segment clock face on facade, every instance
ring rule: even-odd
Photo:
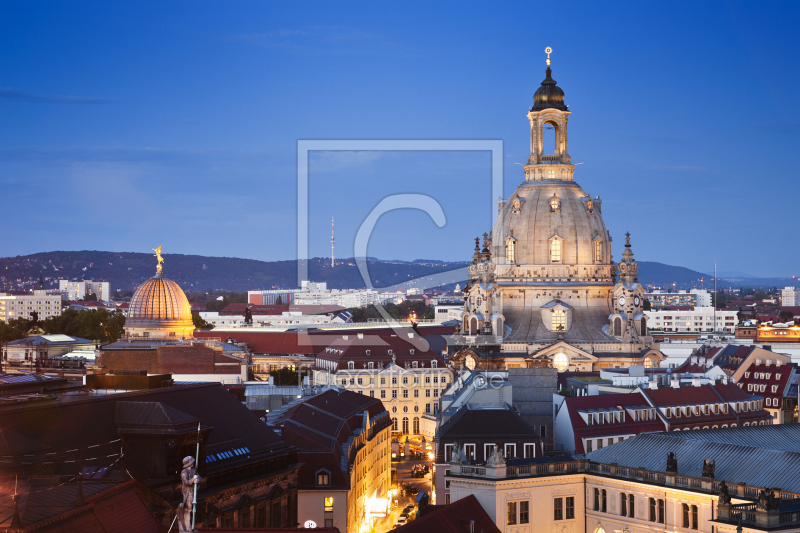
[[[618,298],[618,302],[620,306],[624,306],[626,301],[626,300],[625,296],[621,296]]]
[[[634,305],[638,307],[640,303],[640,299],[638,295],[634,297]]]

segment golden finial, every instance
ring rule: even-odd
[[[552,48],[550,47],[546,47],[545,50],[545,52],[547,55],[546,63],[549,68],[551,64],[550,55],[552,52]]]
[[[154,255],[157,259],[158,260],[157,267],[157,272],[161,272],[163,268],[161,264],[165,261],[164,260],[161,254],[162,245],[161,245],[157,248],[151,249],[156,252]]]

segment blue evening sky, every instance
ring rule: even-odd
[[[162,243],[165,252],[276,260],[296,257],[296,144],[298,139],[502,139],[506,197],[519,184],[529,147],[528,108],[544,74],[544,47],[552,46],[553,73],[571,108],[569,150],[577,166],[576,179],[591,196],[600,195],[616,258],[621,256],[624,231],[632,232],[635,257],[711,272],[715,256],[722,270],[769,276],[800,275],[796,225],[800,126],[800,2],[692,2],[357,2],[5,2],[0,5],[0,182],[4,217],[0,256],[55,250],[147,251]],[[440,229],[422,211],[402,210],[382,216],[370,240],[369,255],[385,259],[470,259],[474,237],[490,229],[493,206],[489,152],[319,152],[310,157],[309,238],[311,256],[330,255],[330,218],[336,217],[336,256],[351,256],[357,228],[383,197],[399,193],[426,193],[442,204],[448,223]]]

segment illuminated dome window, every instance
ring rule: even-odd
[[[562,309],[557,309],[552,312],[551,318],[551,331],[564,331],[566,326],[566,312]]]
[[[551,212],[556,212],[560,210],[560,199],[554,194],[552,198],[551,196],[550,202],[550,206]]]
[[[553,367],[557,369],[558,372],[562,372],[566,371],[569,365],[569,360],[566,354],[562,353],[557,353],[553,358]]]
[[[476,366],[476,362],[475,358],[471,355],[470,355],[466,357],[465,361],[466,367],[470,370],[474,370]]]

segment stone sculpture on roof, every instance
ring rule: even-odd
[[[666,470],[664,471],[667,473],[672,473],[677,474],[678,470],[677,458],[674,452],[669,452],[667,456]]]
[[[705,478],[714,479],[715,461],[709,458],[703,460],[702,477]]]
[[[192,527],[192,511],[194,496],[194,485],[201,483],[195,467],[195,458],[188,456],[183,459],[183,468],[181,474],[181,478],[182,502],[179,506],[178,513],[179,533],[191,533],[195,531]]]

